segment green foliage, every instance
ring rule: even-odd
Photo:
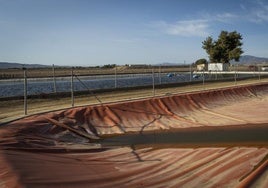
[[[103,65],[102,68],[113,68],[117,65],[115,64],[106,64],[108,65]]]
[[[209,56],[210,62],[216,63],[220,62],[221,63],[227,63],[231,60],[239,61],[240,56],[243,52],[241,47],[243,43],[241,42],[242,38],[241,34],[235,31],[231,32],[223,31],[219,34],[218,40],[213,40],[212,37],[207,37],[205,41],[202,42],[203,46],[201,47],[206,50],[206,51]]]
[[[206,64],[208,63],[206,59],[202,58],[203,59],[198,59],[195,63],[195,65]]]

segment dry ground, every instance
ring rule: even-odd
[[[64,97],[66,98],[48,99],[28,99],[28,115],[63,109],[71,107],[71,97]],[[115,91],[101,94],[97,94],[97,96],[101,101],[103,103],[107,103],[119,101],[130,100],[149,97],[153,96],[153,89],[141,89],[139,90],[134,90],[121,92],[119,91]],[[23,100],[10,100],[6,101],[0,101],[0,124],[20,118],[25,117],[24,112],[24,105]],[[235,82],[223,82],[221,83],[205,83],[205,85],[202,84],[168,88],[160,89],[155,89],[155,96],[167,95],[179,93],[196,91],[200,90],[209,89],[221,88],[225,87],[234,86]],[[81,106],[86,105],[99,104],[98,100],[94,96],[90,95],[83,95],[81,96],[75,97],[75,106]],[[263,82],[268,82],[268,78],[259,80],[258,79],[246,80],[237,82],[237,85],[241,85],[258,83]]]

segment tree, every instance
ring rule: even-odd
[[[195,65],[206,64],[208,63],[206,59],[202,58],[203,59],[198,59],[195,63]]]
[[[105,64],[107,65],[103,65],[102,68],[112,68],[116,67],[116,64]]]
[[[243,52],[241,47],[243,43],[241,42],[242,38],[241,34],[235,31],[231,32],[223,31],[221,31],[220,36],[219,34],[218,40],[213,40],[210,36],[206,38],[207,39],[201,43],[203,44],[202,48],[206,50],[206,51],[209,56],[210,62],[215,63],[219,63],[217,62],[224,63],[228,63],[232,60],[239,61],[240,57]]]

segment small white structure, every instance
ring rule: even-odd
[[[229,69],[229,64],[227,63],[209,63],[208,66],[208,71],[228,71]]]
[[[197,66],[197,71],[206,71],[208,66],[206,65],[208,64],[200,64],[198,65]]]
[[[260,69],[263,71],[268,71],[268,66],[264,66]]]

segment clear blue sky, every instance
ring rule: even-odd
[[[180,63],[191,63],[200,58],[208,58],[202,47],[202,43],[209,35],[216,39],[222,30],[232,31],[236,30],[243,35],[243,54],[264,57],[268,57],[268,0],[142,0],[0,0],[0,62],[13,62],[34,64],[88,66],[111,64],[152,64],[165,62]]]

